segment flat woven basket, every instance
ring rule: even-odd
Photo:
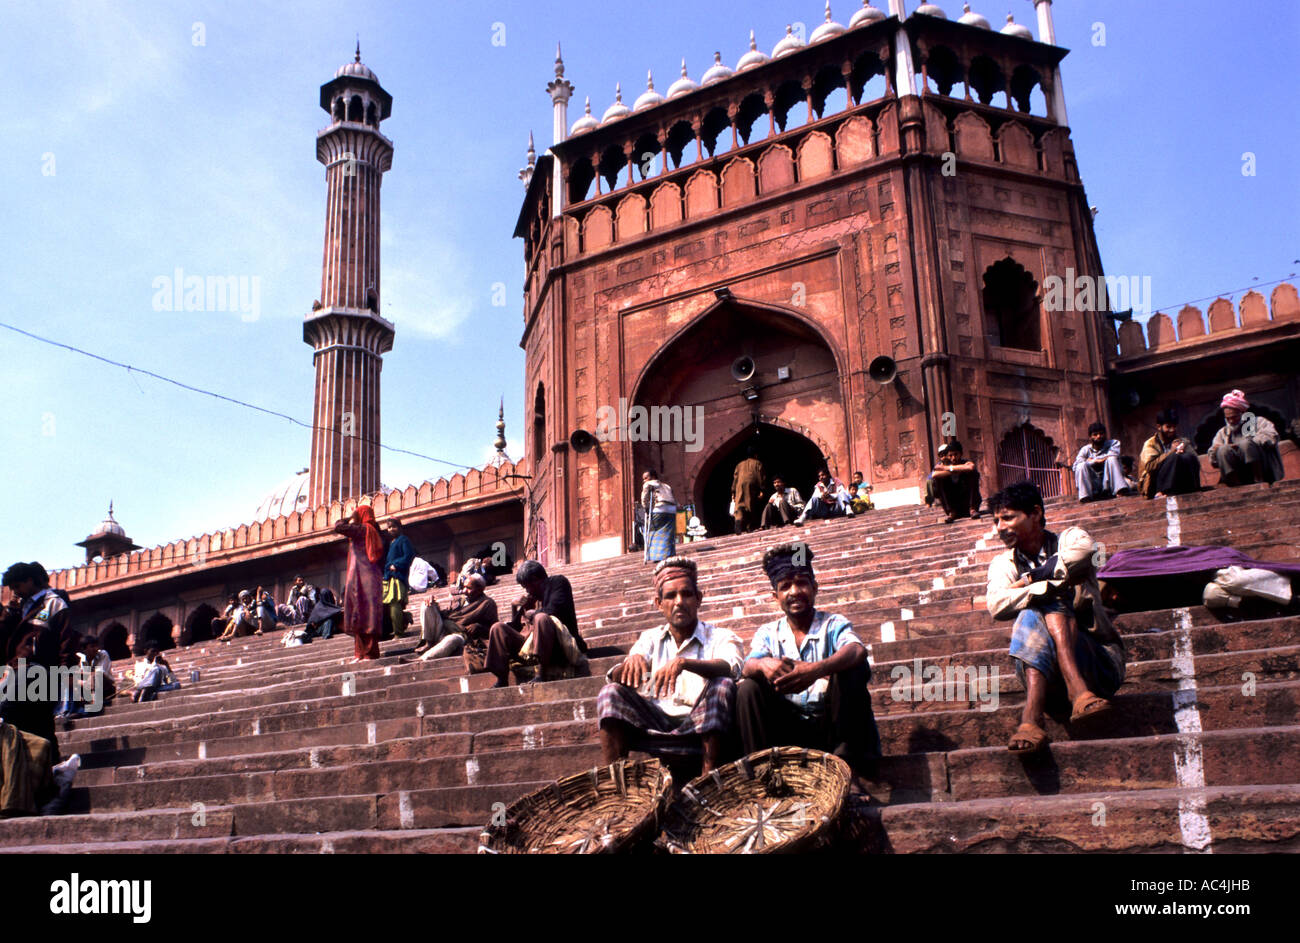
[[[852,773],[845,761],[825,752],[797,747],[780,747],[757,752],[689,782],[668,809],[663,830],[655,845],[661,850],[679,854],[763,854],[807,852],[829,844],[846,806]]]
[[[657,833],[672,792],[672,775],[655,759],[635,762],[622,761],[606,767],[597,767],[562,779],[515,801],[504,810],[504,824],[489,824],[480,834],[479,854],[571,854],[612,853],[624,851]]]

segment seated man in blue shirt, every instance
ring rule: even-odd
[[[868,775],[881,750],[869,692],[870,669],[865,646],[844,617],[815,609],[817,585],[812,566],[813,551],[803,543],[792,543],[770,548],[762,563],[773,587],[773,597],[785,615],[780,619],[763,625],[756,631],[737,691],[737,721],[746,754],[781,745],[803,746],[833,753]]]

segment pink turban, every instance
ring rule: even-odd
[[[1224,395],[1220,404],[1220,408],[1229,407],[1244,411],[1249,409],[1249,404],[1244,394],[1241,390],[1235,389]]]

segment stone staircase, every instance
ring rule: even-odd
[[[871,649],[874,707],[886,755],[868,796],[854,797],[847,842],[863,851],[1300,851],[1300,617],[1222,623],[1202,607],[1124,614],[1119,622],[1129,653],[1128,675],[1111,716],[1080,741],[1052,720],[1050,751],[1025,760],[1005,750],[1024,700],[1006,651],[1010,623],[993,623],[983,605],[987,561],[1001,549],[988,518],[942,526],[935,511],[914,506],[760,534],[722,537],[678,548],[699,560],[705,597],[701,616],[748,637],[777,614],[759,564],[765,547],[778,540],[806,539],[814,550],[821,589],[817,606],[847,615]],[[631,555],[560,569],[574,584],[582,632],[591,645],[592,678],[490,690],[491,676],[465,677],[460,658],[413,661],[411,637],[385,642],[381,661],[350,667],[351,642],[346,636],[286,650],[272,637],[203,644],[168,654],[183,683],[197,666],[202,679],[149,704],[116,703],[103,716],[64,723],[59,749],[83,756],[69,815],[0,821],[0,851],[15,852],[469,852],[494,805],[600,761],[594,707],[604,671],[621,657],[641,630],[658,623],[646,564]],[[1230,544],[1264,559],[1300,559],[1300,481],[1220,490],[1165,501],[1049,502],[1048,527],[1081,523],[1110,550],[1169,544]],[[913,698],[895,699],[894,666],[913,667],[928,665],[996,668],[997,703],[924,699],[924,690],[902,686]],[[489,589],[505,610],[519,590],[509,582]]]

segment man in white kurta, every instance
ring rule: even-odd
[[[668,621],[642,633],[624,661],[612,668],[598,698],[600,736],[606,765],[626,756],[631,748],[666,757],[703,755],[703,774],[711,771],[719,762],[732,722],[736,682],[745,658],[742,643],[736,634],[697,619],[701,599],[695,562],[689,558],[673,557],[661,562],[654,571],[655,603]]]

